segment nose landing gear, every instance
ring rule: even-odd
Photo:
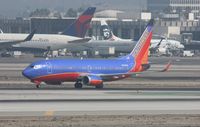
[[[39,81],[31,81],[34,82],[36,84],[36,88],[40,88],[41,84],[40,86],[41,82]]]
[[[39,89],[41,85],[39,84],[40,85],[36,84],[36,88],[38,88]]]

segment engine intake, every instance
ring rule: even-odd
[[[103,82],[101,78],[102,77],[90,75],[88,76],[84,76],[82,79],[83,86],[84,85],[90,85],[94,86],[101,85]]]

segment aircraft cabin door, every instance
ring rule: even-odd
[[[52,73],[52,67],[51,63],[47,62],[46,61],[47,69],[47,73]]]
[[[87,69],[88,67],[88,72],[91,72],[92,70],[92,68],[89,64],[88,66]]]

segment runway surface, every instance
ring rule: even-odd
[[[81,125],[86,126],[105,126],[110,127],[133,126],[145,126],[159,127],[163,125],[166,126],[200,126],[200,58],[175,58],[163,57],[155,58],[150,58],[152,65],[150,71],[157,71],[163,69],[169,60],[173,60],[171,68],[168,72],[162,73],[145,73],[137,75],[127,79],[113,82],[104,83],[105,86],[103,90],[97,90],[90,86],[84,86],[82,90],[78,90],[74,89],[74,83],[65,83],[60,86],[42,85],[40,89],[36,89],[34,84],[22,76],[21,71],[32,62],[38,60],[38,58],[0,58],[0,126],[8,126],[12,127],[19,126],[56,126],[63,126],[67,125],[80,127]]]
[[[58,91],[49,90],[0,90],[0,116],[55,116],[82,115],[121,115],[160,114],[200,114],[200,91],[166,91],[144,90],[56,90]]]
[[[92,87],[84,86],[84,90],[75,90],[73,84],[74,83],[65,83],[60,86],[52,86],[42,85],[41,89],[36,90],[35,85],[21,75],[21,71],[32,62],[39,59],[23,58],[1,58],[0,65],[0,116],[29,116],[33,115],[37,116],[52,115],[59,115],[63,116],[68,115],[81,115],[85,114],[92,115],[122,115],[145,114],[200,114],[200,63],[200,59],[194,58],[171,58],[165,57],[163,58],[150,58],[150,61],[153,61],[150,71],[155,71],[155,73],[139,74],[125,80],[116,81],[116,82],[105,83],[105,89],[101,90],[96,90]],[[156,71],[162,70],[167,62],[172,59],[174,61],[169,72],[163,73],[159,73]]]

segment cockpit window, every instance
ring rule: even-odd
[[[31,65],[28,67],[35,69],[39,69],[46,66],[42,65]]]
[[[34,65],[30,65],[30,68],[34,68]]]
[[[35,64],[34,69],[38,69],[42,68],[42,65],[36,65]]]

